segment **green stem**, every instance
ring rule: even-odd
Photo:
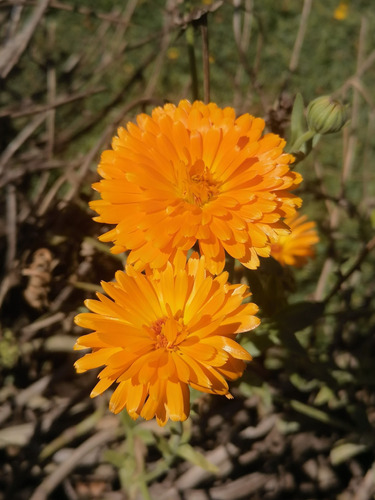
[[[302,145],[312,139],[316,133],[310,130],[308,130],[303,134],[299,137],[296,140],[293,145],[289,148],[291,152],[295,151],[293,152],[299,151]]]

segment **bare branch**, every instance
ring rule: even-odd
[[[18,61],[26,48],[37,26],[49,4],[49,0],[40,0],[37,5],[32,16],[30,18],[24,27],[22,31],[15,36],[9,39],[4,48],[0,50],[0,76],[5,79],[9,73]]]

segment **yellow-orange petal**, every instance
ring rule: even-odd
[[[168,381],[166,383],[166,405],[169,417],[173,421],[184,421],[188,416],[190,412],[190,397],[189,390],[187,384],[179,381],[176,382]]]
[[[227,379],[233,380],[241,375],[250,356],[235,340],[237,332],[255,327],[260,321],[253,315],[258,311],[255,304],[242,302],[250,295],[245,285],[232,285],[227,282],[228,272],[213,278],[207,267],[205,258],[193,253],[188,261],[182,251],[176,251],[174,260],[161,269],[155,270],[148,269],[144,273],[127,264],[126,273],[118,271],[114,282],[101,284],[111,298],[99,293],[97,301],[91,300],[85,304],[94,312],[80,314],[77,318],[77,323],[94,331],[77,339],[77,348],[91,348],[92,352],[76,360],[76,370],[81,372],[102,366],[98,381],[91,394],[92,398],[101,394],[115,382],[117,386],[110,399],[110,408],[115,414],[125,409],[134,420],[140,415],[147,419],[155,417],[159,425],[165,425],[168,420],[184,421],[189,415],[189,386],[208,393],[230,396]]]
[[[308,259],[315,256],[315,245],[319,242],[319,237],[316,230],[315,222],[307,220],[306,215],[296,215],[285,220],[285,222],[290,228],[290,233],[279,236],[281,237],[271,245],[271,256],[284,266],[289,265],[297,267],[303,267],[308,261]]]
[[[101,236],[101,241],[113,241],[115,253],[130,250],[128,262],[144,268],[162,269],[171,258],[177,247],[187,252],[198,239],[203,254],[207,254],[207,264],[212,272],[221,272],[225,262],[224,242],[234,237],[235,242],[225,250],[250,268],[258,266],[260,261],[253,255],[264,254],[271,243],[267,233],[268,216],[272,214],[272,223],[293,215],[301,200],[290,193],[302,180],[300,174],[290,171],[289,166],[295,159],[282,151],[286,142],[274,134],[263,135],[264,120],[246,114],[236,118],[233,108],[221,109],[213,103],[181,101],[177,106],[170,104],[154,109],[151,117],[143,113],[137,117],[137,124],[129,122],[126,128],[120,128],[112,143],[112,150],[103,153],[97,170],[103,179],[92,186],[100,193],[101,199],[92,202],[91,206],[98,214],[97,221],[116,225],[116,229]],[[229,225],[218,222],[215,217],[229,216],[232,220]],[[241,244],[245,244],[254,251],[245,252]],[[263,200],[273,198],[273,205],[265,204]],[[241,209],[251,203],[250,213]],[[259,229],[251,234],[251,224]]]

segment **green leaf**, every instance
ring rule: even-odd
[[[319,406],[322,405],[326,404],[334,399],[336,400],[336,397],[333,391],[330,387],[326,386],[322,386],[316,396],[314,400],[314,404]]]
[[[189,444],[185,443],[180,446],[177,451],[177,455],[186,460],[216,475],[219,471],[218,467],[209,462],[204,456],[204,455],[196,450]]]
[[[151,430],[137,426],[135,430],[136,435],[148,446],[154,445],[155,441],[155,436],[154,434]]]
[[[290,403],[292,408],[300,413],[305,415],[311,418],[332,426],[338,428],[342,429],[349,432],[353,430],[351,426],[345,422],[332,416],[325,412],[312,406],[308,405],[297,400],[291,400]]]
[[[170,445],[169,441],[162,436],[158,435],[155,436],[156,441],[156,445],[159,450],[165,459],[169,459],[173,456],[173,452]]]
[[[372,228],[375,228],[375,210],[372,210],[371,214],[370,215],[370,219]]]
[[[317,379],[308,380],[303,377],[299,374],[297,373],[292,373],[290,377],[290,381],[296,388],[302,392],[310,392],[315,388],[318,386],[319,382]]]
[[[123,467],[125,462],[127,461],[127,456],[124,455],[124,454],[114,450],[106,450],[104,453],[104,460],[119,469]]]
[[[345,442],[339,444],[333,448],[330,453],[330,460],[333,465],[338,465],[352,458],[357,455],[366,451],[369,449],[369,445],[354,443]]]
[[[336,379],[339,384],[340,385],[344,385],[348,384],[356,382],[355,381],[355,377],[350,372],[343,370],[332,370],[331,375]]]
[[[297,138],[303,135],[307,130],[307,124],[306,119],[304,113],[304,103],[302,95],[299,93],[297,93],[293,106],[291,117],[291,131],[290,144],[292,145],[296,142]]]

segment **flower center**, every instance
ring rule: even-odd
[[[148,330],[154,343],[155,350],[160,349],[176,350],[178,346],[186,337],[188,332],[182,322],[183,321],[172,318],[161,318],[154,322]]]
[[[195,163],[190,166],[186,166],[186,176],[182,181],[181,185],[182,197],[188,202],[201,207],[211,200],[215,196],[218,194],[218,186],[211,173],[202,160],[196,160]]]

